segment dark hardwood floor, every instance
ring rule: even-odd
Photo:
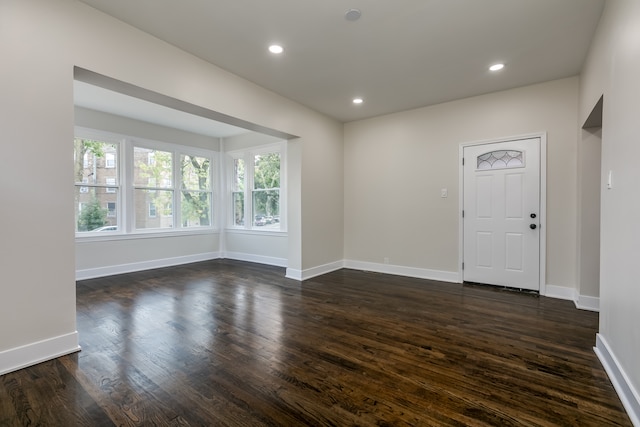
[[[113,426],[158,425],[193,426],[218,425],[247,426],[345,425],[478,426],[628,426],[632,425],[592,349],[598,324],[598,313],[577,310],[571,302],[484,287],[444,283],[348,270],[338,271],[301,283],[284,278],[284,269],[234,261],[221,260],[77,282],[78,330],[83,351],[0,377],[0,426]]]

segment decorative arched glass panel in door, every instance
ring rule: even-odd
[[[524,167],[524,154],[522,151],[508,150],[498,150],[490,152],[477,156],[477,170],[483,170],[502,169],[519,168]]]

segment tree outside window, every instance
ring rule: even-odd
[[[231,218],[230,225],[240,228],[279,231],[283,226],[280,219],[282,204],[281,194],[282,166],[283,156],[282,145],[276,146],[275,144],[267,147],[259,147],[241,152],[229,152],[233,163],[229,164],[229,174],[231,182],[230,204],[231,212]]]
[[[75,137],[74,142],[74,164],[76,231],[80,233],[92,231],[116,231],[120,233],[129,233],[147,230],[166,230],[182,228],[212,227],[214,223],[213,212],[213,175],[214,153],[207,150],[153,141],[134,141],[126,137],[104,133],[104,140],[114,139],[118,142],[103,141],[103,132],[80,129],[80,135],[97,135],[97,138]],[[117,223],[122,216],[122,224]],[[121,160],[119,152],[124,153]]]
[[[74,165],[75,197],[76,231],[81,232],[97,230],[106,226],[118,226],[117,206],[118,194],[118,144],[87,138],[74,138]]]
[[[166,209],[158,209],[158,207],[171,206],[174,195],[172,178],[173,170],[173,156],[171,152],[136,146],[133,151],[133,174],[135,217],[135,229],[173,228],[173,212]],[[152,211],[151,206],[153,206],[154,217],[150,215]]]
[[[180,164],[181,188],[181,221],[183,227],[211,226],[212,195],[210,178],[211,176],[211,162],[209,158],[205,157],[182,154]]]
[[[252,205],[254,216],[254,226],[266,226],[279,223],[280,207],[280,153],[267,153],[254,155],[254,170],[253,176],[254,188],[252,194]]]

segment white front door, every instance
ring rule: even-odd
[[[518,140],[463,147],[463,281],[497,285],[539,291],[540,283],[540,137]]]

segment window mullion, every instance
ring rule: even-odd
[[[254,220],[253,215],[253,200],[254,178],[255,163],[254,161],[253,154],[249,152],[245,154],[244,160],[245,162],[245,195],[244,193],[245,201],[245,228],[249,229],[253,228],[253,224]]]
[[[177,229],[182,225],[181,214],[181,202],[182,180],[180,176],[180,165],[182,161],[180,154],[176,149],[172,153],[173,157],[172,162],[173,169],[172,174],[173,178],[172,181],[173,193],[172,210],[173,230]]]
[[[123,211],[124,229],[126,233],[130,233],[133,231],[134,217],[135,213],[133,198],[134,197],[133,172],[134,159],[133,158],[133,142],[126,138],[123,141],[123,154],[124,164],[122,168],[124,176],[122,177],[125,184],[123,194]]]

